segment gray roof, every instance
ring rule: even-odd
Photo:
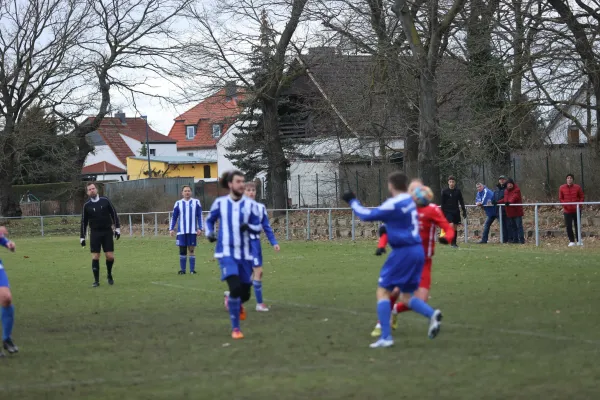
[[[150,161],[162,162],[170,164],[206,164],[215,163],[218,161],[215,159],[205,159],[193,157],[185,156],[150,156]],[[137,156],[135,157],[128,157],[137,160],[147,160],[147,157],[143,156]]]

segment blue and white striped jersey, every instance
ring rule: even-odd
[[[187,201],[183,199],[177,201],[174,206],[173,213],[169,229],[174,231],[177,226],[177,235],[188,234],[196,234],[198,230],[203,230],[202,217],[202,208],[199,200],[192,198]]]
[[[405,193],[400,194],[387,200],[377,208],[369,209],[362,206],[358,200],[354,199],[350,201],[351,207],[359,218],[364,221],[381,221],[385,223],[390,247],[395,248],[414,245],[422,243],[419,231],[419,227],[418,212],[415,204],[411,196]]]
[[[276,239],[272,228],[269,223],[268,214],[265,205],[261,203],[255,202],[256,209],[255,213],[259,218],[260,224],[262,229],[265,233],[267,238],[272,246],[279,244]],[[254,240],[260,239],[260,233],[256,234],[251,232],[250,238]]]
[[[241,226],[247,223],[252,231],[260,231],[260,222],[259,218],[256,214],[257,209],[256,204],[251,198],[243,197],[237,201],[233,200],[229,195],[217,198],[212,205],[209,215],[206,221],[206,236],[215,231],[215,223],[219,220],[219,227],[214,258],[232,257],[237,260],[253,260],[250,250],[250,238],[248,232],[241,232]]]

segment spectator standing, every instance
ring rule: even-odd
[[[498,217],[497,211],[497,206],[494,205],[494,194],[491,190],[481,183],[476,184],[477,191],[476,198],[475,202],[478,207],[482,207],[485,212],[487,218],[485,222],[481,242],[480,240],[479,244],[484,244],[488,242],[489,231],[491,225]]]
[[[503,198],[498,201],[505,204],[508,223],[509,236],[511,239],[511,243],[525,244],[524,235],[523,222],[522,220],[524,213],[523,207],[515,204],[522,204],[522,197],[520,189],[513,179],[509,178],[506,183],[506,187]]]
[[[455,231],[457,231],[457,225],[461,224],[460,208],[462,211],[464,220],[467,218],[467,213],[462,193],[456,186],[456,178],[453,176],[449,176],[448,181],[448,188],[443,189],[441,197],[441,208],[447,220]],[[457,235],[455,235],[452,243],[452,247],[457,248]]]
[[[571,247],[578,245],[583,245],[579,234],[577,222],[577,205],[564,204],[563,207],[564,217],[567,234],[570,242],[568,246]],[[566,184],[561,185],[559,189],[559,201],[562,203],[576,203],[584,201],[584,193],[581,187],[574,183],[574,175],[569,173],[566,177]],[[575,239],[577,236],[577,242]]]
[[[508,218],[506,212],[506,208],[502,207],[498,211],[498,218],[501,219],[502,239],[502,243],[509,243],[512,241],[510,236],[510,232],[508,228]],[[505,175],[501,175],[498,180],[498,183],[494,192],[494,205],[501,203],[499,200],[503,198],[505,193],[507,177]]]

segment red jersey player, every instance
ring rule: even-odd
[[[440,227],[445,233],[444,237],[440,238],[440,242],[446,244],[451,243],[454,236],[455,232],[437,205],[431,204],[427,201],[417,197],[415,201],[418,207],[419,225],[420,234],[425,255],[425,262],[421,276],[420,284],[415,296],[427,302],[429,298],[429,293],[431,282],[431,270],[436,240],[436,227]],[[396,329],[396,322],[397,314],[406,311],[411,311],[404,303],[394,304],[398,295],[395,289],[390,298],[393,308],[392,319],[392,327]],[[375,254],[380,255],[385,252],[385,248],[387,244],[387,236],[384,225],[379,230],[380,236],[377,250]],[[418,187],[422,187],[426,190],[430,188],[425,187],[420,180],[414,180],[409,187],[409,193],[414,195],[415,191]],[[371,336],[380,336],[380,324],[379,322],[371,334]]]

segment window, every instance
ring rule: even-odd
[[[570,126],[568,132],[568,144],[573,145],[581,144],[580,143],[580,132],[577,126]]]
[[[221,125],[219,124],[213,124],[212,127],[212,134],[213,138],[219,138],[221,135]]]
[[[149,152],[150,152],[150,156],[156,156],[156,149],[150,149]]]
[[[196,135],[196,126],[186,126],[186,139],[189,140],[193,140]]]
[[[193,152],[189,152],[188,151],[187,156],[192,157],[194,156],[194,153]]]
[[[211,170],[210,165],[205,165],[204,168],[204,178],[211,178]]]

